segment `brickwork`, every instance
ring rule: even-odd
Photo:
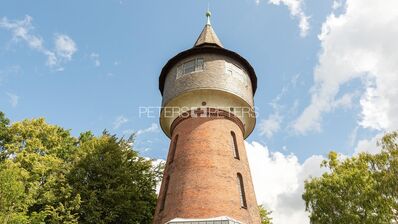
[[[172,219],[177,218],[206,218],[222,216],[229,216],[244,223],[253,224],[261,223],[257,206],[241,129],[238,124],[229,119],[218,117],[198,117],[182,120],[174,129],[167,162],[164,174],[164,180],[162,184],[155,214],[154,224],[163,224]],[[247,204],[247,208],[241,207],[237,173],[242,174]],[[234,158],[233,145],[231,139],[231,131],[235,132],[239,154],[239,159]],[[178,134],[178,142],[174,141]]]

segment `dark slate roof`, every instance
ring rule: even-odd
[[[257,87],[257,78],[255,72],[253,68],[247,60],[239,55],[239,54],[224,48],[221,43],[214,31],[209,22],[205,26],[194,45],[194,47],[184,51],[176,55],[167,62],[163,68],[159,77],[159,89],[162,95],[163,95],[164,86],[167,75],[173,66],[178,63],[185,58],[189,57],[193,55],[198,54],[208,53],[221,55],[229,57],[239,62],[247,71],[252,83],[253,95],[255,94]]]

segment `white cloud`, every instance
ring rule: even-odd
[[[5,17],[3,17],[0,21],[0,27],[10,30],[12,33],[14,41],[18,41],[23,40],[31,47],[35,49],[39,49],[43,47],[42,44],[43,42],[41,37],[33,35],[29,33],[33,28],[32,24],[31,26],[32,17],[31,17],[27,15],[23,20],[15,21],[10,21]]]
[[[137,136],[140,135],[147,133],[151,133],[158,132],[159,130],[159,128],[157,124],[156,123],[152,123],[151,126],[145,129],[138,130],[136,133]]]
[[[335,10],[339,9],[343,4],[343,1],[341,0],[334,0],[333,2],[332,9]]]
[[[100,59],[99,59],[100,57],[98,53],[91,53],[90,55],[90,59],[93,61],[95,66],[98,67],[101,65]]]
[[[61,57],[67,60],[71,60],[71,59],[73,55],[77,50],[77,48],[75,42],[68,36],[64,34],[56,34],[55,37],[55,52]]]
[[[136,137],[137,136],[148,133],[154,133],[159,131],[160,130],[158,125],[156,123],[152,123],[148,128],[142,129],[141,129],[137,131],[130,129],[125,130],[124,129],[123,134],[130,135],[134,133],[135,133]],[[150,143],[152,142],[147,142]]]
[[[373,154],[379,153],[381,151],[381,147],[377,146],[377,141],[382,138],[384,134],[382,133],[380,133],[369,139],[363,139],[359,140],[355,149],[354,155],[359,153],[362,152],[367,152]]]
[[[117,129],[121,127],[121,126],[129,121],[127,118],[122,115],[121,115],[117,117],[113,123],[113,129]]]
[[[43,46],[43,40],[40,36],[32,34],[31,31],[35,28],[32,26],[32,22],[33,18],[28,15],[27,14],[23,20],[19,20],[11,21],[4,17],[0,20],[0,27],[11,31],[13,39],[15,42],[24,41],[31,48],[39,51],[43,53],[46,53],[47,49]]]
[[[50,51],[46,51],[45,54],[46,56],[47,54],[47,60],[46,64],[51,67],[56,67],[59,63],[59,62],[58,58],[57,58],[55,53]],[[63,71],[65,69],[61,67],[56,69],[59,71]]]
[[[71,38],[66,35],[62,34],[57,34],[54,42],[55,46],[55,50],[50,50],[44,46],[44,41],[42,37],[33,33],[34,28],[32,24],[33,18],[27,14],[23,20],[10,20],[4,17],[0,19],[0,27],[10,31],[12,33],[12,37],[13,41],[17,42],[23,41],[32,49],[43,54],[48,58],[46,64],[51,67],[59,67],[62,62],[71,60],[72,56],[76,52],[77,48],[75,42]]]
[[[9,101],[12,107],[16,107],[18,104],[19,100],[19,96],[16,95],[8,92],[6,93],[9,98]]]
[[[349,136],[348,141],[350,147],[353,147],[356,142],[358,136],[358,132],[359,128],[358,126],[354,128],[351,132]]]
[[[318,64],[315,69],[314,74],[315,83],[311,90],[311,103],[302,113],[293,125],[294,129],[300,133],[305,133],[309,131],[320,131],[323,113],[331,111],[336,103],[336,95],[340,93],[341,86],[355,79],[361,79],[365,90],[360,99],[361,110],[360,125],[365,128],[381,130],[390,130],[398,128],[398,105],[395,101],[398,97],[398,49],[396,41],[398,36],[398,1],[394,0],[375,1],[371,0],[346,0],[345,12],[338,16],[333,13],[328,16],[322,27],[322,31],[319,37],[322,48]]]
[[[284,86],[282,88],[278,95],[269,103],[273,111],[266,119],[263,119],[259,125],[260,131],[260,135],[264,135],[268,138],[270,138],[277,132],[281,129],[282,121],[291,114],[294,113],[298,106],[298,102],[296,99],[291,106],[286,111],[286,105],[281,104],[280,102],[285,96],[290,89],[291,88],[296,88],[300,77],[300,73],[292,76],[289,82]]]
[[[304,1],[302,0],[269,0],[268,3],[271,4],[275,5],[279,5],[283,4],[283,5],[287,6],[290,12],[291,16],[295,17],[299,20],[300,36],[305,37],[308,33],[310,27],[309,26],[309,17],[304,13],[303,9]],[[256,3],[259,4],[261,0],[256,0]]]
[[[356,94],[354,93],[346,93],[341,97],[337,99],[332,103],[331,107],[332,109],[341,108],[351,108],[353,104],[353,100]]]
[[[279,152],[272,152],[265,146],[257,142],[247,143],[246,141],[246,146],[251,173],[258,203],[264,204],[266,208],[272,211],[271,217],[273,218],[273,223],[277,224],[296,223],[309,223],[308,215],[305,209],[305,203],[302,199],[302,194],[304,191],[304,180],[310,177],[317,177],[327,170],[320,167],[320,162],[325,159],[321,156],[312,156],[300,164],[297,157],[293,154],[285,155]]]
[[[267,138],[271,138],[273,135],[275,133],[280,130],[280,125],[282,121],[282,117],[277,113],[276,113],[269,115],[270,116],[266,119],[261,121],[260,126],[259,124],[260,129],[260,133],[261,135],[265,135]]]

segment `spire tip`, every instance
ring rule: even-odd
[[[208,9],[206,13],[207,21],[207,25],[211,25],[210,18],[211,17],[211,13],[209,9]]]

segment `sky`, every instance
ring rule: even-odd
[[[376,141],[383,133],[398,129],[398,45],[398,2],[394,0],[209,0],[129,1],[125,0],[79,1],[35,1],[5,0],[0,2],[0,109],[14,122],[29,118],[45,117],[48,122],[71,130],[73,136],[89,129],[98,135],[104,130],[126,137],[135,132],[136,140],[134,147],[141,155],[156,159],[166,159],[169,140],[159,128],[158,116],[139,117],[139,107],[160,106],[161,96],[158,87],[158,76],[167,60],[182,51],[192,47],[206,21],[205,15],[208,5],[212,13],[212,26],[225,47],[238,53],[247,59],[255,69],[258,79],[258,88],[254,99],[258,115],[256,129],[245,141],[258,202],[270,210],[275,223],[309,223],[301,197],[304,179],[317,176],[326,171],[318,165],[332,149],[345,156],[352,156],[362,151],[377,152]]]

